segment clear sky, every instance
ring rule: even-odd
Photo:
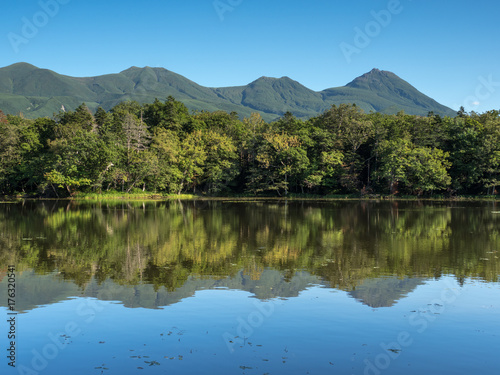
[[[463,104],[467,110],[483,111],[500,108],[500,28],[498,22],[500,2],[488,0],[465,1],[411,0],[366,0],[346,1],[324,0],[119,0],[23,0],[3,3],[0,27],[0,67],[23,61],[64,74],[75,76],[91,76],[119,72],[131,66],[163,67],[180,74],[204,86],[216,87],[244,85],[262,76],[280,77],[287,76],[316,91],[344,85],[356,77],[375,68],[392,71],[438,102],[457,110]]]

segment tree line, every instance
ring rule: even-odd
[[[335,195],[340,194],[367,195],[371,194],[412,195],[495,195],[500,173],[500,112],[496,110],[480,113],[459,111],[456,117],[443,117],[430,113],[426,116],[409,115],[401,112],[395,115],[365,113],[355,105],[341,104],[305,121],[287,113],[275,121],[267,123],[256,113],[242,120],[233,112],[190,112],[184,104],[170,97],[165,101],[156,100],[150,104],[140,104],[134,101],[122,102],[107,112],[100,108],[93,114],[84,103],[74,111],[62,111],[51,118],[26,119],[22,116],[5,115],[0,110],[0,195],[31,194],[42,196],[65,197],[80,192],[100,193],[106,191],[132,192],[143,191],[171,194],[192,193],[212,196],[241,195],[286,196],[292,194]]]

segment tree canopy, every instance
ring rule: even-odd
[[[406,195],[457,194],[494,195],[500,179],[500,112],[470,113],[461,110],[455,118],[438,116],[431,113],[425,117],[404,114],[388,115],[377,113],[367,114],[354,105],[342,104],[331,108],[319,116],[303,120],[288,112],[275,122],[267,123],[256,113],[240,121],[238,114],[221,111],[190,113],[184,104],[170,97],[165,100],[143,105],[132,101],[119,103],[109,113],[100,108],[93,114],[84,103],[74,111],[60,112],[52,118],[25,119],[21,116],[4,115],[0,110],[0,194],[33,194],[58,197],[71,196],[79,192],[100,192],[112,190],[130,192],[139,189],[155,193],[178,194],[185,192],[208,195],[250,195],[283,196],[294,194],[330,195],[335,194],[402,194]]]

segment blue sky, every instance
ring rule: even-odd
[[[119,72],[131,66],[154,66],[169,69],[205,86],[215,87],[244,85],[262,76],[280,77],[287,76],[316,91],[344,85],[356,77],[375,68],[393,72],[439,102],[456,109],[463,104],[467,110],[483,111],[500,108],[500,51],[498,19],[500,3],[486,0],[448,2],[432,0],[360,0],[356,1],[298,0],[277,1],[269,0],[98,0],[22,0],[4,5],[0,30],[0,67],[23,61],[64,74],[75,76],[90,76]]]

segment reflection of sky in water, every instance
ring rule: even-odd
[[[497,353],[500,336],[500,284],[467,280],[461,287],[453,277],[443,277],[437,280],[428,280],[390,307],[373,308],[361,303],[346,292],[319,286],[312,286],[304,290],[296,297],[259,300],[247,291],[218,289],[196,291],[194,295],[161,309],[126,308],[120,303],[80,297],[36,308],[18,316],[18,365],[24,365],[41,374],[116,374],[139,373],[204,374],[324,374],[328,373],[355,374],[370,373],[403,374],[473,374],[496,374],[500,361]],[[57,350],[50,336],[61,346]],[[37,353],[45,355],[49,360],[39,357]],[[1,373],[17,373],[9,370]]]

